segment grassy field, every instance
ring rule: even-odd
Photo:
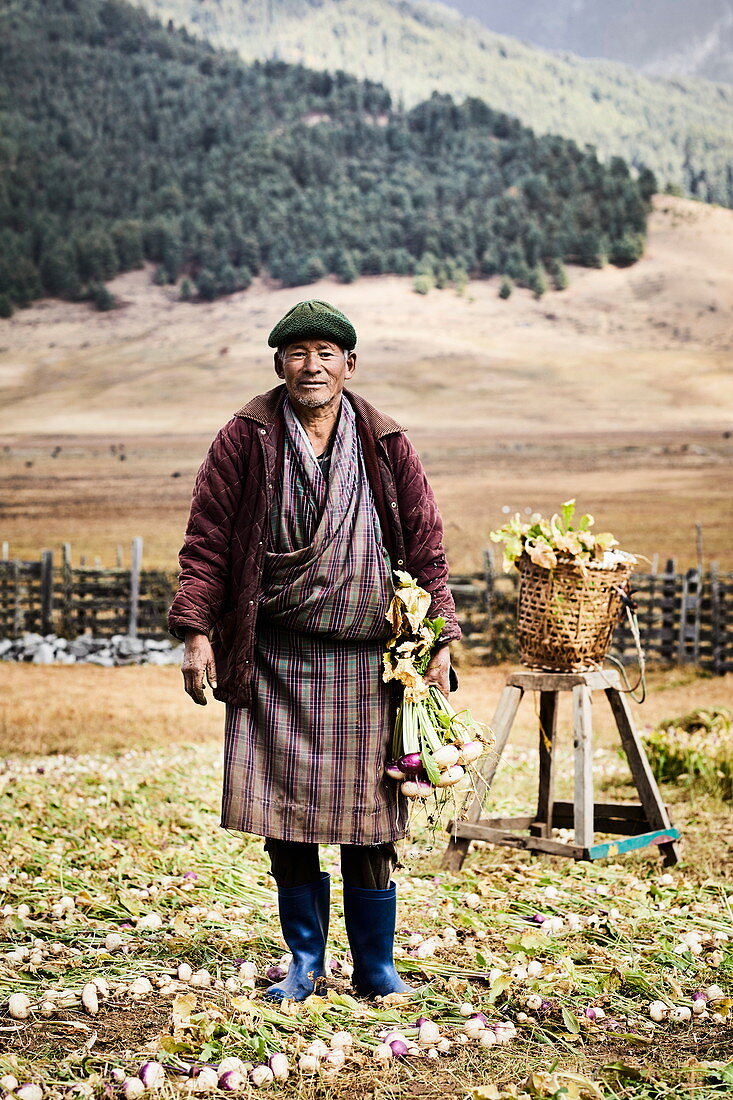
[[[113,1094],[113,1071],[134,1072],[147,1057],[164,1062],[168,1079],[161,1096],[184,1090],[186,1067],[235,1055],[253,1064],[284,1050],[293,1068],[288,1082],[270,1088],[292,1097],[505,1097],[714,1098],[729,1093],[733,1066],[733,925],[731,803],[671,786],[664,791],[675,823],[684,830],[683,863],[667,873],[652,853],[589,865],[477,846],[457,877],[439,869],[445,837],[418,818],[401,852],[398,954],[400,969],[419,989],[409,1004],[367,1004],[350,996],[336,850],[323,849],[323,865],[334,873],[335,913],[330,942],[334,965],[326,995],[289,1010],[268,1008],[257,995],[282,950],[271,883],[259,840],[226,833],[218,827],[222,707],[194,708],[180,688],[179,672],[169,669],[4,667],[2,742],[8,756],[0,767],[0,1072],[40,1084],[53,1097],[74,1086],[80,1096]],[[527,701],[491,794],[492,808],[517,812],[531,806],[536,782],[535,714]],[[732,676],[723,680],[670,671],[653,673],[649,702],[636,711],[640,726],[700,705],[730,702]],[[611,800],[633,798],[604,709],[595,706],[597,792]],[[422,1052],[386,1065],[373,1061],[380,1034],[394,1027],[413,1041],[417,1016],[432,1019],[448,1042],[435,1056]],[[505,669],[464,669],[460,697],[483,720],[491,717]],[[353,1051],[341,1069],[323,1061],[314,1075],[296,1068],[308,1044],[345,1029],[354,1037]],[[463,1003],[485,1013],[491,1024],[512,1023],[505,1046],[461,1041]],[[694,991],[717,985],[722,991],[703,1016],[653,1023],[649,1003],[660,999],[670,1010],[690,1008]],[[26,1020],[10,1019],[3,997],[24,991],[34,1007]],[[81,991],[94,980],[101,990],[96,1015],[80,1006]],[[568,733],[560,739],[559,773],[567,787],[572,751]],[[195,987],[176,976],[181,962],[208,973]],[[240,967],[242,959],[257,967],[253,990]],[[561,918],[544,928],[533,916]]]
[[[601,439],[588,434],[505,436],[499,440],[464,431],[454,439],[413,432],[439,500],[446,528],[446,548],[454,572],[469,572],[481,569],[481,549],[489,545],[488,532],[505,520],[502,509],[556,511],[562,501],[576,495],[579,509],[596,515],[599,529],[611,529],[625,547],[651,558],[675,557],[682,569],[695,562],[695,521],[703,523],[705,557],[718,560],[723,571],[733,569],[730,533],[733,491],[733,438],[724,438],[721,432],[664,432],[642,434],[606,433]],[[131,535],[143,535],[145,565],[173,569],[187,518],[194,475],[210,441],[203,436],[125,437],[123,449],[95,437],[25,439],[0,456],[0,472],[5,492],[0,529],[14,556],[37,558],[40,549],[71,542],[75,556],[100,557],[104,565],[113,566],[119,544],[128,564]],[[51,457],[57,444],[62,451]]]
[[[196,706],[184,692],[180,670],[150,666],[107,669],[90,665],[48,666],[8,663],[2,665],[3,690],[0,696],[0,738],[4,751],[13,754],[115,753],[161,748],[174,744],[207,745],[221,740],[225,707],[211,698],[206,709]],[[730,705],[733,698],[733,673],[722,677],[702,676],[693,668],[652,669],[649,674],[649,695],[643,706],[630,702],[639,728],[650,727],[671,716],[702,706]],[[460,691],[457,698],[483,722],[489,723],[511,665],[489,667],[459,667]],[[533,743],[537,720],[528,701],[519,712],[516,729],[523,745]],[[610,713],[600,703],[594,716],[595,732],[607,748],[614,743]],[[561,708],[560,719],[570,725],[570,711]]]

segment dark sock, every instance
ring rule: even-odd
[[[285,841],[274,838],[266,838],[264,846],[270,858],[272,874],[278,887],[291,888],[317,882],[321,879],[318,845],[308,843]]]
[[[397,866],[397,854],[393,843],[389,842],[379,845],[341,845],[341,868],[344,885],[363,889],[382,890],[388,889],[393,869]]]

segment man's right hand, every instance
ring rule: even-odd
[[[204,693],[204,675],[212,688],[216,688],[217,684],[215,662],[212,648],[208,638],[205,634],[191,630],[186,632],[184,655],[182,666],[185,690],[198,705],[207,705],[207,700]]]

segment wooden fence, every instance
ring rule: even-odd
[[[85,632],[101,637],[109,637],[115,634],[156,637],[166,632],[166,614],[176,587],[176,573],[142,569],[142,538],[135,538],[132,544],[131,568],[103,569],[99,563],[73,565],[70,545],[64,544],[58,566],[51,551],[43,551],[39,561],[10,560],[5,549],[0,564],[0,637],[17,637],[26,632],[74,637]]]
[[[176,576],[173,572],[142,569],[142,538],[133,540],[131,568],[102,569],[99,563],[72,565],[71,547],[64,545],[57,565],[51,551],[44,551],[37,562],[10,560],[5,545],[0,563],[0,637],[17,637],[25,632],[56,633],[70,638],[86,631],[104,637],[119,634],[157,636],[166,633],[166,613],[175,592]],[[714,562],[705,573],[695,569],[680,574],[670,559],[662,572],[640,573],[632,577],[633,596],[637,603],[641,642],[648,660],[669,663],[694,663],[719,675],[733,670],[733,573],[721,574]],[[491,661],[517,657],[515,626],[519,573],[496,574],[491,553],[485,552],[483,574],[453,578],[451,584],[467,644]],[[625,618],[615,632],[612,654],[625,663],[635,661],[636,651],[630,628]]]

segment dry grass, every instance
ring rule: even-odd
[[[422,453],[444,517],[448,556],[455,573],[481,569],[481,550],[488,545],[488,532],[504,521],[503,506],[519,511],[527,507],[552,513],[564,499],[577,496],[580,510],[594,513],[600,528],[612,530],[626,547],[646,556],[675,557],[681,569],[695,563],[694,522],[703,523],[706,559],[718,559],[723,570],[733,569],[730,529],[733,492],[733,439],[724,439],[720,432],[627,434],[614,432],[601,439],[587,435],[512,437],[487,440],[484,433],[463,431],[452,439],[414,432],[412,436]],[[193,479],[210,440],[202,436],[152,438],[127,438],[123,463],[109,441],[98,438],[26,439],[0,455],[0,476],[4,484],[0,535],[9,541],[13,556],[35,559],[42,548],[58,548],[65,541],[71,542],[75,559],[100,557],[103,565],[114,565],[118,544],[123,547],[123,560],[129,564],[129,543],[135,533],[144,537],[144,565],[174,570],[187,517]],[[56,458],[50,457],[57,443],[63,448]]]
[[[197,707],[183,691],[181,674],[178,669],[148,666],[108,669],[89,665],[67,666],[38,666],[10,663],[2,664],[3,690],[0,702],[0,736],[4,752],[30,754],[104,752],[114,753],[177,744],[190,744],[219,739],[223,731],[224,706],[212,699],[206,708]],[[733,673],[722,677],[705,677],[692,669],[652,670],[649,679],[649,699],[640,707],[632,703],[639,727],[654,725],[665,718],[703,706],[730,705],[733,701]],[[489,724],[510,666],[501,665],[487,668],[470,667],[459,669],[461,688],[454,701],[470,708],[477,718]],[[524,749],[535,746],[537,722],[532,698],[525,698],[518,714],[512,745]],[[615,746],[614,728],[604,698],[597,696],[593,720],[599,746]],[[562,699],[559,720],[559,730],[571,730],[569,700]]]
[[[181,672],[175,668],[131,667],[108,669],[90,665],[45,667],[9,663],[2,665],[3,690],[0,702],[0,738],[4,752],[32,754],[106,752],[117,753],[178,743],[196,743],[220,736],[223,725],[223,705],[214,702],[205,708],[197,707],[183,691]]]

